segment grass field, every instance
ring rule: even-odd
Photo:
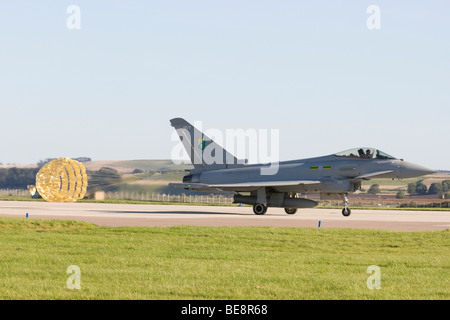
[[[449,231],[435,232],[399,232],[370,230],[250,227],[223,227],[115,228],[99,227],[82,222],[9,218],[0,218],[0,299],[284,299],[450,299],[450,244]],[[78,265],[81,272],[81,290],[67,288],[67,279],[71,276],[65,272],[70,265]],[[366,282],[370,275],[366,271],[371,264],[380,267],[381,289],[368,289]]]

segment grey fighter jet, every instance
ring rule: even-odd
[[[253,205],[253,212],[258,215],[264,215],[269,207],[283,207],[287,214],[295,214],[298,208],[308,208],[316,206],[318,202],[309,199],[297,197],[299,193],[320,193],[320,200],[343,200],[344,206],[342,214],[349,217],[351,211],[348,205],[348,194],[361,189],[361,182],[373,178],[387,178],[398,179],[415,177],[430,174],[436,172],[430,169],[398,159],[374,148],[357,148],[324,156],[290,161],[278,162],[276,172],[268,174],[271,164],[262,164],[250,165],[238,159],[224,149],[185,120],[180,118],[170,119],[171,124],[176,130],[183,145],[187,152],[194,167],[183,179],[183,183],[170,183],[170,187],[179,188],[208,193],[218,193],[229,192],[234,195],[234,202]]]

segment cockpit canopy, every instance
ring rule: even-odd
[[[342,157],[352,158],[369,159],[396,159],[396,158],[381,151],[377,149],[373,148],[361,147],[362,148],[357,148],[351,149],[334,154],[335,156]]]

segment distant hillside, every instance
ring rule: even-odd
[[[171,160],[118,160],[114,161],[108,160],[103,161],[95,161],[85,162],[84,165],[87,170],[98,170],[103,167],[107,167],[112,168],[123,174],[132,173],[136,169],[144,171],[160,171],[179,170],[192,169],[194,166],[181,164],[179,165],[174,164]]]
[[[143,171],[159,171],[180,170],[191,169],[194,167],[192,165],[188,165],[182,164],[179,165],[175,164],[170,160],[101,160],[95,161],[82,162],[87,170],[98,170],[103,167],[109,167],[114,169],[122,173],[132,173],[135,169],[139,169]],[[0,168],[6,169],[15,167],[18,168],[36,168],[39,166],[36,164],[0,164]]]

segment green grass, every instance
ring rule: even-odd
[[[414,178],[410,178],[404,179],[398,180],[400,179],[392,180],[391,178],[373,179],[372,179],[368,181],[363,181],[361,186],[366,187],[367,191],[369,187],[374,184],[377,184],[381,186],[402,186],[406,188],[409,183],[415,183],[420,180],[423,180],[423,177],[418,177]]]
[[[0,218],[0,299],[449,299],[450,257],[449,232],[399,232],[371,230],[251,227],[192,227],[116,228],[98,227],[82,222],[9,218]],[[81,271],[81,290],[68,290],[66,283],[69,276],[66,271],[70,265],[78,265]],[[366,271],[371,264],[381,268],[381,289],[369,290],[365,284],[369,276]]]

